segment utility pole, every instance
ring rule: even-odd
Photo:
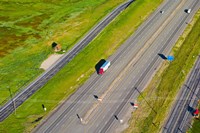
[[[155,109],[154,111],[154,109],[145,98],[137,88],[136,86],[135,89],[140,95],[151,109],[153,110],[156,115],[157,113]]]

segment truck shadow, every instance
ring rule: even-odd
[[[101,67],[106,61],[105,59],[101,59],[95,66],[95,67],[97,74],[99,74],[99,70]]]
[[[52,43],[52,48],[55,48],[57,45],[57,43],[55,42]]]
[[[187,111],[188,110],[193,117],[194,115],[194,113],[195,109],[188,105]]]

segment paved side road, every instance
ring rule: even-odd
[[[19,106],[27,99],[39,89],[47,83],[49,79],[50,79],[62,68],[67,64],[87,45],[107,26],[111,21],[131,4],[134,0],[130,0],[120,5],[108,15],[98,24],[90,31],[88,33],[83,39],[79,42],[67,53],[52,66],[45,72],[43,74],[30,84],[13,98],[13,100],[8,101],[5,105],[0,108],[0,122],[7,118],[14,110],[14,108],[16,108]]]
[[[164,133],[182,133],[187,131],[187,129],[191,127],[191,121],[193,117],[193,112],[197,106],[198,105],[198,101],[200,97],[200,56],[199,56],[193,69],[190,75],[185,83],[182,87],[179,95],[177,99],[166,123],[163,129],[162,129]]]

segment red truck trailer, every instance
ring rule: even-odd
[[[101,75],[107,70],[110,65],[110,61],[106,61],[100,68],[99,70],[99,74],[101,74]]]

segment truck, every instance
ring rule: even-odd
[[[98,73],[102,75],[109,67],[110,65],[110,61],[106,61],[100,68]]]

